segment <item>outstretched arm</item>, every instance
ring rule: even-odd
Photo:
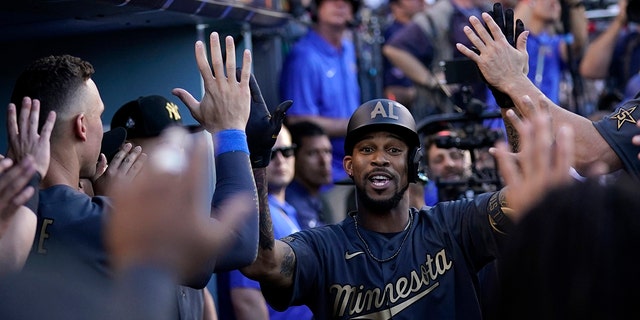
[[[529,96],[535,106],[545,102],[549,107],[549,111],[553,120],[552,127],[555,136],[561,126],[570,126],[575,133],[575,144],[574,167],[581,173],[588,172],[589,168],[600,161],[606,163],[611,171],[622,168],[621,160],[588,119],[562,108],[551,101],[529,80],[523,71],[528,62],[528,55],[526,49],[526,40],[528,32],[523,32],[517,40],[516,48],[512,47],[508,42],[498,26],[489,14],[483,13],[482,18],[495,38],[493,38],[479,19],[472,16],[469,20],[473,28],[465,26],[464,31],[471,42],[478,50],[479,54],[460,43],[456,44],[458,50],[477,64],[487,82],[508,95],[515,102],[525,95]],[[535,110],[524,104],[516,104],[515,108],[518,114],[527,120],[535,115]]]
[[[211,67],[203,42],[197,41],[195,45],[195,55],[197,64],[204,82],[205,94],[200,102],[184,89],[177,88],[172,91],[187,106],[194,117],[206,130],[214,135],[216,157],[217,185],[213,200],[215,210],[225,200],[240,193],[256,194],[255,185],[253,181],[249,158],[249,152],[246,140],[245,128],[249,118],[251,99],[249,87],[251,58],[249,50],[244,51],[240,76],[236,77],[235,45],[233,38],[229,36],[225,38],[227,56],[225,64],[223,60],[219,35],[214,31],[210,36]],[[235,249],[223,256],[211,255],[207,261],[187,284],[197,288],[204,287],[214,270],[236,268],[250,264],[255,258],[257,250],[258,206],[254,196],[249,207],[248,218],[240,231],[234,232],[231,247]]]
[[[190,277],[201,268],[207,258],[219,252],[229,250],[229,244],[244,223],[251,206],[251,196],[247,194],[237,194],[220,207],[220,220],[213,220],[202,214],[208,207],[205,190],[206,178],[202,173],[205,167],[206,142],[200,137],[189,136],[183,128],[171,128],[164,132],[158,148],[151,151],[149,161],[139,176],[129,183],[118,182],[110,187],[108,194],[113,200],[114,206],[106,227],[105,238],[115,272],[117,288],[111,304],[117,311],[113,318],[171,319],[171,307],[175,302],[175,285]],[[165,161],[169,155],[173,161]]]
[[[554,141],[552,134],[552,129],[549,107],[545,102],[540,102],[539,106],[534,106],[533,102],[528,96],[524,96],[515,103],[526,105],[535,110],[535,115],[526,119],[519,119],[512,110],[506,113],[521,138],[521,149],[515,158],[504,143],[498,144],[496,149],[492,150],[498,161],[500,173],[505,181],[506,187],[500,191],[500,204],[503,208],[503,213],[516,223],[524,216],[529,208],[543,197],[548,191],[571,182],[572,178],[569,173],[573,155],[574,141],[572,127],[564,126],[559,128]]]
[[[293,286],[293,277],[296,261],[296,256],[290,246],[281,241],[274,239],[273,227],[269,210],[267,195],[267,189],[266,168],[254,169],[254,173],[256,180],[256,184],[259,191],[258,195],[259,203],[260,227],[258,256],[255,262],[251,265],[240,270],[246,276],[252,279],[260,282],[262,287],[276,288],[287,290]]]

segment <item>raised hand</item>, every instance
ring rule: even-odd
[[[290,99],[279,104],[275,109],[269,110],[264,100],[255,77],[251,73],[249,83],[251,95],[251,107],[249,119],[246,128],[247,140],[250,153],[250,157],[253,168],[262,168],[268,166],[270,160],[271,150],[276,140],[279,133],[287,111],[293,103]],[[236,77],[241,78],[241,69],[236,69]]]
[[[213,71],[209,64],[203,42],[198,40],[195,45],[195,56],[198,67],[204,82],[205,93],[201,101],[197,101],[190,93],[183,89],[177,88],[172,91],[189,109],[194,118],[208,131],[212,133],[227,129],[234,129],[245,130],[249,116],[251,100],[249,85],[251,61],[251,55],[248,49],[244,51],[240,80],[234,77],[236,66],[234,39],[228,35],[225,40],[226,46],[226,74],[233,76],[226,76],[218,33],[214,32],[210,36],[210,46]]]
[[[108,165],[105,171],[103,166],[106,164],[106,159],[101,156],[97,166],[96,176],[92,177],[93,184],[93,188],[95,195],[105,195],[111,184],[114,184],[119,182],[129,183],[138,175],[144,166],[147,159],[147,154],[142,152],[141,146],[132,147],[134,146],[130,143],[125,143],[117,153]],[[99,175],[98,172],[102,167],[103,173]]]
[[[190,136],[183,128],[170,128],[163,133],[157,147],[151,147],[149,153],[149,161],[138,177],[129,183],[118,183],[111,186],[108,193],[113,200],[113,211],[108,222],[106,232],[107,245],[115,268],[121,269],[141,264],[152,264],[170,271],[183,280],[229,242],[237,228],[247,217],[250,206],[254,204],[250,195],[242,195],[232,198],[220,207],[223,212],[219,221],[202,214],[209,211],[206,190],[206,176],[201,174],[206,165],[206,143],[202,136]]]
[[[36,170],[40,175],[42,179],[45,177],[49,167],[50,159],[50,138],[56,118],[56,114],[52,111],[48,114],[39,134],[38,130],[40,111],[40,101],[36,99],[32,99],[28,97],[23,97],[19,120],[16,107],[13,103],[8,104],[7,121],[7,128],[9,140],[9,149],[6,157],[13,159],[16,163],[20,163],[28,155],[32,156],[35,162]]]
[[[503,12],[503,8],[501,3],[495,3],[493,6],[493,10],[489,12],[489,13],[501,30],[507,41],[510,44],[515,48],[516,46],[516,40],[524,30],[524,24],[519,18],[515,23],[515,29],[514,26],[514,11],[510,8]],[[489,83],[482,77],[485,82],[487,82],[488,86],[492,93],[498,105],[503,108],[511,108],[514,106],[513,102],[509,96]],[[528,70],[528,63],[524,72],[526,74]],[[491,32],[487,27],[487,31]],[[479,51],[475,53],[479,53]]]
[[[483,13],[482,18],[485,22],[487,27],[475,16],[470,16],[469,21],[473,27],[465,26],[463,30],[473,45],[474,49],[469,48],[460,43],[456,43],[456,48],[463,54],[475,62],[478,66],[487,83],[504,93],[509,93],[511,88],[517,86],[519,81],[524,81],[529,82],[527,77],[528,67],[528,54],[526,50],[526,39],[528,35],[529,31],[519,31],[524,29],[524,26],[517,27],[511,42],[507,38],[502,30],[507,28],[506,24],[499,26],[489,13]],[[499,13],[493,13],[497,16],[501,16]],[[515,41],[515,48],[511,45]]]

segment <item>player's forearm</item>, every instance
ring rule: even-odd
[[[263,168],[261,173],[255,175],[258,188],[259,218],[259,235],[258,254],[255,262],[251,265],[240,270],[245,276],[259,282],[263,285],[271,287],[282,287],[289,288],[292,284],[293,272],[295,265],[295,256],[292,249],[286,244],[274,238],[273,225],[269,208],[267,188],[266,170]]]
[[[216,171],[217,179],[216,190],[213,200],[213,205],[222,204],[224,200],[240,192],[248,192],[252,194],[257,195],[257,181],[254,181],[254,174],[258,171],[264,171],[265,169],[260,169],[252,170],[250,165],[249,156],[243,152],[227,152],[216,157]],[[236,237],[232,243],[231,248],[227,253],[219,257],[216,262],[214,271],[218,272],[235,269],[251,264],[256,259],[258,244],[258,236],[259,220],[258,203],[256,203],[254,211],[247,215],[249,217],[246,222],[242,224],[242,228],[236,233]],[[258,199],[255,195],[254,199]]]
[[[512,123],[509,119],[505,114],[508,109],[504,108],[500,109],[505,127],[507,141],[510,147],[511,147],[511,151],[515,153],[519,152],[520,148],[520,137]]]
[[[531,118],[533,115],[532,110],[520,103],[522,96],[527,95],[530,97],[534,105],[540,105],[541,101],[548,106],[552,122],[552,129],[554,134],[563,126],[570,126],[575,133],[575,142],[574,167],[579,173],[584,174],[596,162],[601,161],[607,164],[611,170],[619,169],[622,165],[619,159],[613,150],[606,142],[593,126],[590,120],[584,117],[563,108],[555,104],[539,91],[527,78],[526,81],[513,81],[514,85],[509,91],[510,95],[516,106],[516,113],[524,118]],[[509,142],[514,150],[519,150],[519,138],[516,131],[506,123]]]
[[[573,129],[575,133],[575,153],[574,158],[575,160],[574,167],[578,173],[584,176],[588,176],[591,170],[595,164],[600,163],[606,164],[608,168],[608,172],[612,172],[623,168],[623,163],[617,154],[597,130],[589,119],[580,116],[582,121],[573,121]]]
[[[0,275],[8,273],[20,271],[24,265],[32,245],[35,234],[37,220],[35,214],[25,206],[20,206],[9,224],[8,228],[4,235],[0,239]]]
[[[241,270],[244,275],[250,278],[258,281],[266,276],[266,274],[272,273],[277,267],[275,255],[275,242],[272,221],[269,208],[268,199],[266,169],[256,169],[254,174],[256,183],[258,187],[259,221],[259,227],[258,256],[253,264]]]
[[[259,281],[262,287],[279,288],[284,290],[290,288],[293,284],[293,277],[296,264],[296,258],[294,253],[290,246],[279,240],[275,240],[272,248],[266,248],[260,247],[256,261],[251,265],[240,270],[245,276],[255,281]]]

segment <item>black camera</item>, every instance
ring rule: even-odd
[[[467,58],[457,58],[452,60],[442,61],[440,63],[441,68],[443,69],[447,85],[448,84],[470,84],[480,82],[482,81],[481,74],[479,69],[475,62]]]

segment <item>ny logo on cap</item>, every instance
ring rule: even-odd
[[[373,119],[379,115],[385,118],[398,119],[398,117],[394,112],[394,106],[392,103],[388,103],[388,112],[383,106],[382,102],[378,101],[375,106],[371,112],[370,117],[371,115],[371,119]]]
[[[177,121],[181,119],[181,117],[179,113],[179,110],[177,105],[171,102],[167,102],[165,106],[165,108],[167,111],[169,115],[169,118]]]

